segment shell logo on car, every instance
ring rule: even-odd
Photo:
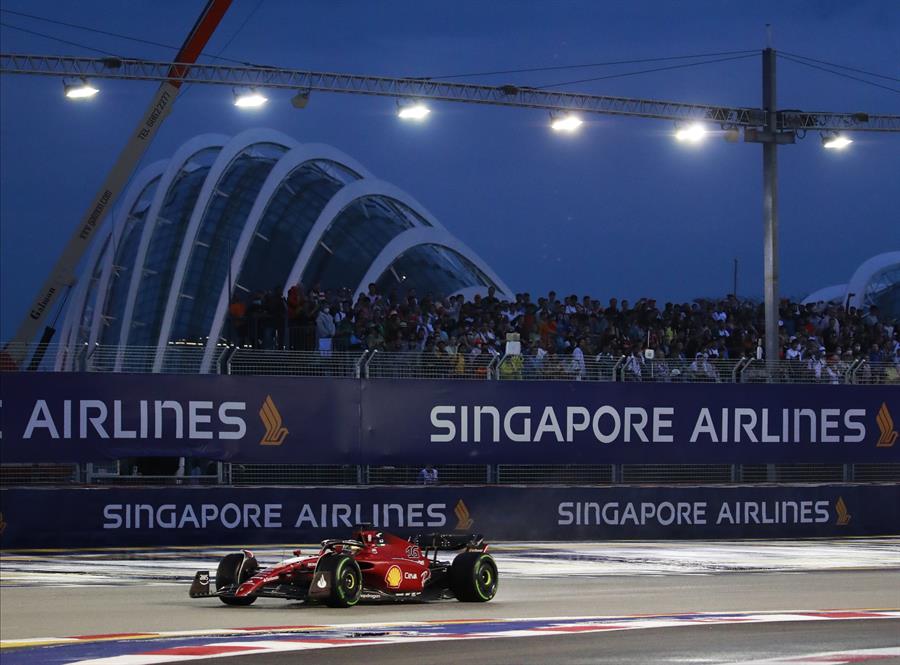
[[[403,579],[403,575],[400,567],[396,565],[392,565],[388,570],[385,576],[385,582],[388,588],[396,589],[400,587]]]

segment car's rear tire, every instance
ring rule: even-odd
[[[451,584],[451,589],[458,600],[465,602],[488,602],[496,595],[499,581],[496,563],[490,555],[480,552],[466,552],[457,556],[453,561],[450,572]]]
[[[330,554],[319,561],[318,572],[330,573],[331,587],[328,597],[323,601],[330,607],[346,608],[355,605],[359,602],[362,590],[362,575],[358,564],[354,558],[345,554]]]
[[[218,565],[216,576],[216,590],[219,591],[224,588],[238,585],[249,579],[259,570],[259,566],[255,558],[250,558],[244,564],[244,555],[240,553],[234,553],[225,556]],[[241,597],[219,596],[219,598],[224,604],[234,606],[249,606],[258,598],[254,595]]]

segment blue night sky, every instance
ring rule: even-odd
[[[252,127],[273,127],[303,142],[327,142],[358,159],[377,176],[406,190],[487,261],[514,290],[584,294],[678,301],[730,292],[734,258],[740,264],[739,295],[757,297],[762,295],[761,147],[713,139],[694,149],[673,142],[671,122],[594,116],[572,137],[550,132],[545,112],[436,103],[426,124],[408,125],[396,119],[393,99],[314,94],[306,110],[292,109],[288,92],[271,92],[268,107],[254,113],[233,108],[230,87],[192,87],[179,99],[142,164],[169,156],[182,142],[203,131],[233,134]],[[206,52],[283,67],[385,75],[430,76],[764,48],[766,23],[773,23],[776,49],[898,78],[900,70],[900,4],[896,0],[711,2],[415,1],[263,1],[235,0]],[[8,339],[135,125],[157,83],[99,81],[102,92],[89,103],[74,104],[64,99],[60,79],[3,75],[0,84],[0,339]],[[900,249],[900,135],[860,134],[847,152],[824,151],[816,133],[780,151],[781,292],[796,297],[826,285],[845,282],[862,260],[883,251]],[[561,87],[571,91],[725,105],[760,106],[760,63],[758,52],[748,59]],[[3,0],[0,7],[175,45],[183,40],[205,2],[164,0],[123,3]],[[779,59],[779,108],[900,114],[900,94]],[[2,13],[1,21],[126,56],[169,59],[175,52]],[[644,64],[459,79],[495,84],[543,85],[677,63]],[[2,27],[2,51],[93,55],[80,48]],[[871,79],[896,90],[900,81]]]

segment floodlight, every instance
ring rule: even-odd
[[[267,103],[268,98],[263,95],[256,90],[251,88],[251,89],[239,91],[237,90],[234,91],[234,105],[240,108],[257,108],[262,106]]]
[[[85,99],[90,98],[97,94],[100,90],[90,85],[84,78],[74,83],[64,83],[65,96],[70,99]]]
[[[410,104],[398,105],[398,110],[397,114],[399,118],[406,120],[411,120],[420,121],[427,117],[431,110],[421,102],[417,102]]]
[[[675,136],[677,141],[690,143],[698,143],[705,138],[707,131],[705,127],[702,124],[696,123],[686,127],[676,129]]]
[[[555,116],[551,114],[551,120],[550,127],[555,131],[569,132],[570,133],[575,131],[584,123],[577,115],[565,113],[561,115]]]
[[[854,141],[845,135],[834,132],[836,133],[827,134],[822,136],[822,143],[824,148],[831,149],[841,150],[845,148]]]

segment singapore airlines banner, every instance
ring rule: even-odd
[[[478,532],[492,540],[564,540],[825,537],[897,534],[900,527],[900,484],[853,485],[841,484],[792,486],[618,487],[522,487],[500,486],[354,487],[329,488],[289,487],[228,487],[21,489],[0,489],[0,548],[75,547],[210,544],[307,543],[349,535],[354,524],[366,523],[404,536],[427,532]]]
[[[0,451],[4,462],[79,462],[142,456],[185,456],[246,463],[369,464],[472,463],[476,464],[667,463],[809,463],[900,462],[900,386],[873,386],[596,383],[330,379],[321,378],[40,373],[0,373]]]

